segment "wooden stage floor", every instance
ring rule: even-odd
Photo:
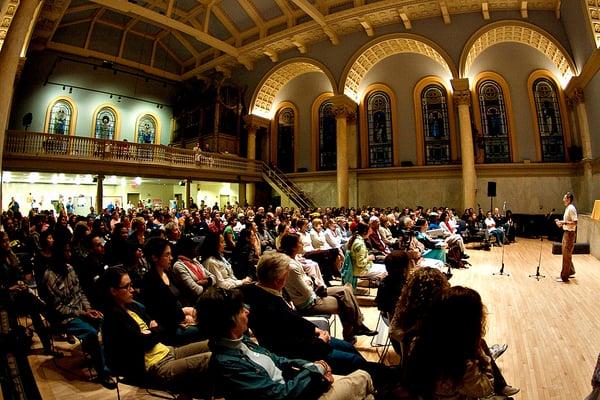
[[[450,284],[469,286],[479,291],[488,310],[487,343],[507,343],[509,350],[497,361],[509,384],[522,389],[515,399],[538,400],[564,400],[583,399],[591,390],[590,380],[600,349],[600,261],[590,255],[575,255],[574,262],[577,273],[568,285],[555,282],[561,267],[561,257],[552,255],[550,242],[544,241],[542,248],[541,274],[547,276],[539,281],[528,276],[535,273],[540,246],[540,240],[518,238],[518,242],[505,247],[505,270],[511,276],[492,276],[500,269],[502,249],[496,247],[489,251],[469,249],[471,268],[464,270],[455,270]],[[116,398],[116,392],[107,390],[96,384],[84,380],[81,375],[73,375],[72,370],[79,374],[86,372],[79,366],[80,356],[76,352],[72,358],[67,350],[67,356],[57,362],[66,369],[58,368],[50,357],[30,355],[30,363],[44,399],[69,399],[92,398],[99,400]],[[374,328],[377,322],[378,312],[369,298],[360,298],[367,325]],[[150,398],[144,390],[120,384],[122,399]],[[357,347],[368,359],[377,360],[376,350],[370,346],[370,338],[360,337]],[[393,363],[397,358],[391,349],[387,360]]]

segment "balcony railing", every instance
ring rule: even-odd
[[[205,168],[209,170],[222,170],[244,172],[253,175],[262,175],[262,162],[240,158],[232,155],[225,155],[214,153],[203,153],[197,154],[192,150],[177,148],[161,145],[143,144],[121,141],[97,139],[88,137],[59,135],[35,132],[21,131],[7,131],[4,149],[4,156],[50,157],[55,158],[107,161],[149,165],[197,168]]]

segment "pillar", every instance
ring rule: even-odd
[[[336,172],[337,190],[337,207],[349,207],[349,160],[348,153],[349,121],[354,119],[356,114],[356,104],[351,99],[344,95],[339,95],[331,98],[333,104],[334,114],[336,118],[336,156],[337,168]]]
[[[458,109],[460,133],[462,169],[463,191],[463,208],[475,207],[477,203],[476,195],[477,193],[477,179],[475,167],[474,150],[472,132],[472,126],[470,112],[471,96],[468,79],[453,79],[452,84],[454,91],[454,100],[457,105]]]
[[[98,215],[102,215],[103,206],[102,201],[103,203],[103,181],[105,177],[104,175],[100,174],[99,173],[96,177],[96,181],[97,185],[96,190],[96,205],[95,203],[96,212]]]
[[[572,99],[574,103],[575,110],[578,123],[582,149],[583,181],[581,185],[582,191],[579,195],[581,209],[590,212],[593,205],[593,190],[592,177],[593,173],[592,168],[592,153],[591,138],[586,106],[584,99],[584,94],[583,89],[577,88],[574,93]]]
[[[191,204],[190,200],[191,194],[191,186],[192,180],[190,179],[186,179],[185,182],[185,196],[183,204],[184,204],[184,208],[188,208],[189,209]]]
[[[32,0],[30,1],[21,1],[14,15],[2,48],[0,52],[0,64],[1,68],[0,79],[0,86],[2,89],[2,94],[0,97],[0,171],[2,168],[2,162],[5,134],[8,125],[13,95],[14,91],[15,79],[19,71],[20,57],[22,51],[25,46],[29,46],[27,42],[31,37],[28,33],[35,24],[37,19],[37,10],[41,0]],[[0,185],[0,205],[2,200],[1,183]]]
[[[255,124],[246,122],[247,136],[247,160],[256,160],[256,134],[259,126]],[[246,200],[249,205],[255,205],[255,183],[251,182],[246,184]]]

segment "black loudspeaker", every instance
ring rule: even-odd
[[[487,196],[490,197],[496,197],[496,182],[489,181],[487,185]]]

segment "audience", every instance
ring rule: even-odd
[[[281,208],[245,208],[229,206],[223,210],[206,208],[177,211],[139,208],[101,210],[100,216],[78,217],[62,210],[56,214],[31,212],[30,220],[11,210],[2,217],[8,243],[0,247],[0,297],[14,300],[15,308],[31,315],[46,354],[55,354],[34,302],[21,300],[31,292],[23,282],[37,282],[39,295],[46,301],[51,326],[79,337],[92,358],[100,382],[109,388],[115,386],[105,365],[98,334],[101,325],[111,372],[140,383],[143,376],[173,391],[200,395],[212,385],[207,378],[208,347],[199,342],[209,331],[212,337],[213,363],[232,398],[286,397],[293,398],[320,397],[329,386],[322,380],[328,369],[349,377],[339,378],[324,397],[369,398],[372,380],[381,381],[381,371],[367,362],[354,347],[356,336],[377,334],[363,324],[363,315],[352,289],[335,280],[345,249],[349,252],[353,275],[381,279],[375,303],[389,323],[393,346],[402,358],[403,371],[395,373],[398,381],[433,361],[430,354],[421,350],[436,336],[425,330],[438,323],[430,321],[446,304],[449,285],[444,275],[425,266],[441,267],[443,258],[427,260],[427,247],[445,253],[426,233],[428,219],[438,223],[448,233],[445,242],[466,258],[460,227],[452,218],[452,211],[444,208],[422,209],[317,209],[310,211]],[[475,371],[469,362],[476,359],[481,377],[490,376],[491,393],[507,396],[519,390],[506,385],[483,339],[477,352],[457,358],[451,351],[438,353],[448,358],[407,386],[412,392],[428,399],[443,394],[460,398],[465,374]],[[228,290],[239,287],[252,309],[248,322],[261,345],[277,354],[294,360],[282,359],[242,338],[245,327],[242,319],[249,316]],[[319,327],[305,318],[320,314],[339,314],[345,342],[330,336],[325,326]],[[399,230],[398,218],[410,232],[418,222],[417,238]],[[219,307],[208,310],[203,307],[204,298],[215,300],[217,294]],[[296,377],[288,375],[287,365],[299,367]],[[270,369],[256,373],[255,362]],[[24,264],[20,265],[12,248],[17,249]],[[213,315],[221,309],[229,320]],[[299,358],[308,360],[299,365],[293,363]],[[416,365],[414,371],[406,371],[407,365]],[[222,302],[235,306],[223,310]],[[244,353],[260,358],[241,358]],[[380,255],[377,261],[370,248]],[[419,268],[413,271],[410,260]],[[404,251],[391,250],[400,246]]]
[[[281,357],[254,343],[245,334],[248,328],[249,309],[245,307],[240,294],[236,292],[229,292],[220,288],[210,288],[201,298],[199,305],[201,318],[213,322],[210,326],[210,348],[212,352],[211,365],[215,370],[220,386],[228,399],[313,399],[320,398],[334,400],[373,399],[374,389],[371,378],[367,372],[358,370],[345,377],[334,377],[330,366],[324,359],[311,362],[304,359],[290,359]]]

